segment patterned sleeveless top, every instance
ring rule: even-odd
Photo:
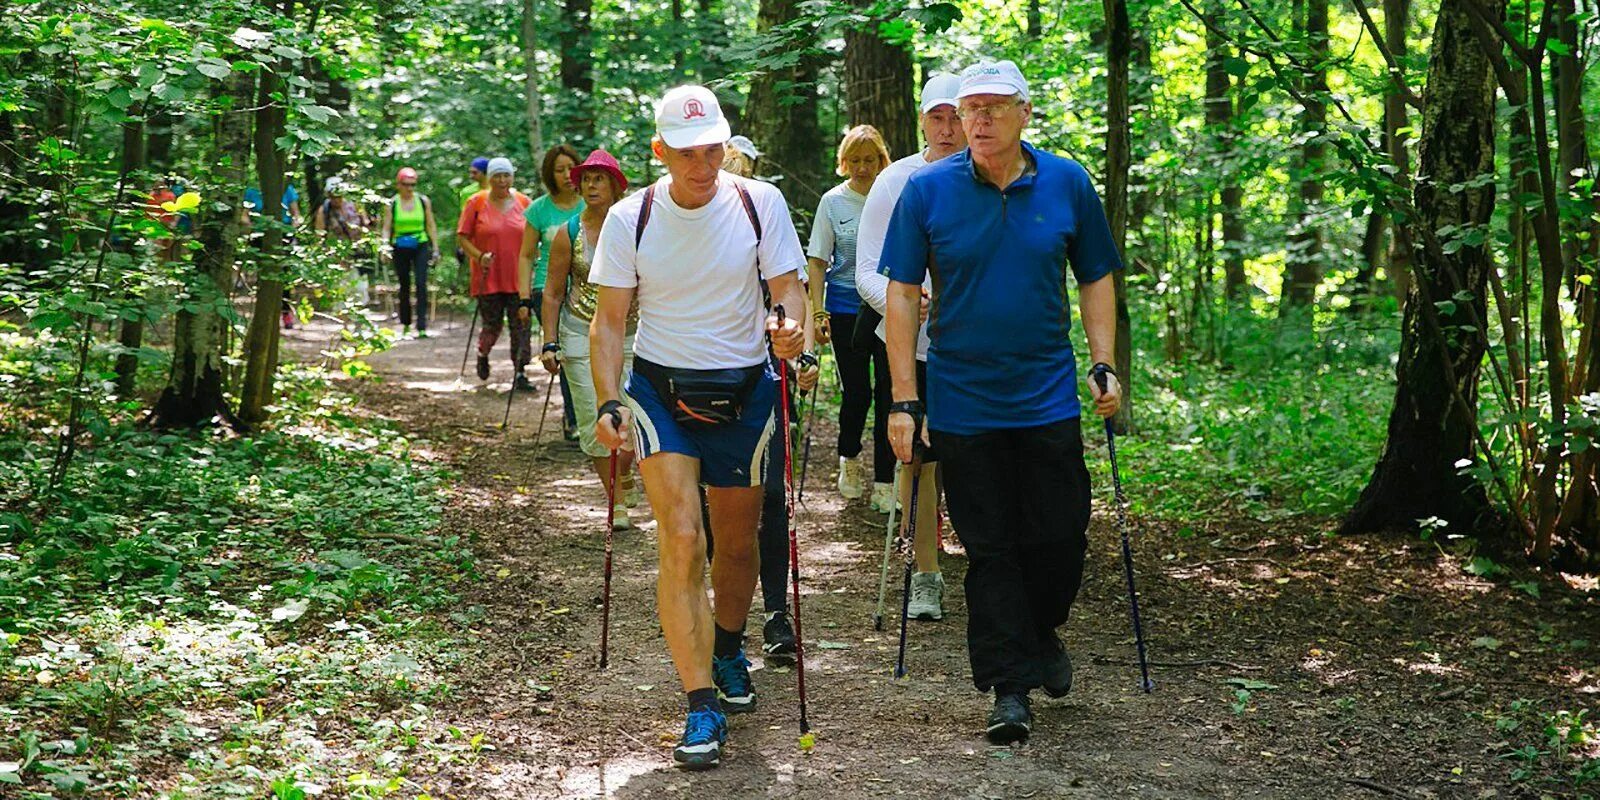
[[[581,215],[574,215],[567,225],[567,230],[571,244],[571,255],[569,271],[569,289],[566,296],[565,303],[568,313],[582,322],[592,322],[597,308],[599,287],[589,282],[591,266],[588,252],[589,248],[582,230]],[[639,311],[637,292],[628,315],[628,332],[632,333],[637,324]]]

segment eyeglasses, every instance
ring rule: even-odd
[[[958,117],[963,120],[975,119],[979,120],[992,121],[997,117],[1004,114],[1021,105],[1022,100],[1012,100],[981,106],[958,107],[956,111]]]
[[[409,182],[403,182],[399,183],[399,186],[404,187],[414,187],[418,184],[414,181]]]

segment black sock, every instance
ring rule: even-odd
[[[720,658],[727,658],[737,655],[742,647],[744,632],[742,628],[737,631],[726,631],[719,625],[715,625],[714,656]]]
[[[687,692],[689,711],[692,712],[705,709],[720,710],[720,706],[715,688],[703,688]]]

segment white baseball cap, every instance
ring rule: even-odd
[[[714,93],[702,86],[686,85],[669,90],[657,106],[656,117],[657,132],[668,147],[685,148],[724,143],[730,139],[731,130]]]
[[[969,66],[961,72],[960,87],[956,97],[961,98],[984,94],[1007,95],[1019,95],[1025,101],[1029,99],[1029,91],[1027,82],[1016,65],[1012,61],[1004,60],[996,62],[982,62]]]
[[[325,180],[324,187],[324,194],[332,196],[343,195],[345,187],[341,178],[337,176],[330,176]]]
[[[730,138],[727,142],[728,145],[745,156],[753,160],[761,158],[763,154],[748,137],[742,135],[738,135]]]
[[[930,77],[923,87],[920,97],[920,112],[925,113],[940,105],[956,106],[958,94],[962,82],[960,77],[953,74],[940,72]]]
[[[510,159],[503,157],[497,157],[490,160],[486,172],[487,175],[491,176],[502,173],[515,175],[516,170]]]

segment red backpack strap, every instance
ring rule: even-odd
[[[652,213],[656,185],[652,184],[644,190],[643,199],[636,225],[636,253],[641,243],[644,233]]]

